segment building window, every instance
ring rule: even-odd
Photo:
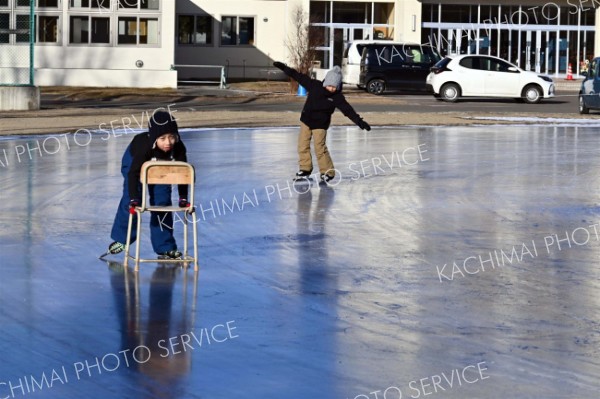
[[[0,12],[0,43],[22,44],[31,42],[31,35],[36,43],[60,43],[59,30],[59,14],[49,15],[45,11],[56,11],[60,4],[60,0],[0,0],[0,9],[5,8],[5,12]],[[42,15],[36,10],[36,14],[33,20],[33,32],[30,31],[32,21],[29,13],[29,9],[32,4],[44,8]]]
[[[118,0],[118,8],[121,9],[132,10],[130,9],[151,10],[159,10],[159,0]]]
[[[224,16],[221,23],[221,45],[254,45],[254,27],[255,25],[253,17],[246,17]]]
[[[110,19],[106,18],[85,16],[72,16],[70,19],[70,44],[110,44]]]
[[[10,28],[10,14],[6,13],[0,13],[0,43],[9,43],[9,34],[7,33],[2,33],[6,31]]]
[[[178,44],[193,44],[194,28],[194,16],[188,15],[179,15],[178,18]]]
[[[118,23],[118,44],[137,44],[137,17],[120,17]]]
[[[37,5],[38,8],[58,8],[59,4],[58,5],[58,0],[38,0]]]
[[[95,9],[110,10],[111,5],[111,1],[115,0],[70,0],[70,8],[78,8]]]
[[[15,39],[17,43],[29,43],[30,39],[30,35],[29,31],[30,25],[30,16],[27,14],[16,14],[16,24],[17,34],[15,35]],[[27,31],[27,33],[19,33],[19,30],[23,32]]]
[[[118,22],[118,44],[144,44],[155,45],[159,43],[158,32],[158,18],[119,17]]]
[[[158,44],[158,19],[154,18],[140,18],[139,27],[140,25],[139,34],[139,44],[150,44],[154,45]]]
[[[36,40],[40,43],[58,43],[58,24],[59,16],[38,16],[36,30],[37,28],[37,36]]]
[[[59,8],[59,0],[37,0],[35,4],[39,8]],[[12,4],[17,7],[30,7],[32,1],[28,0],[13,0]],[[0,0],[0,7],[9,7],[9,0]]]
[[[213,21],[212,17],[207,16],[180,15],[178,18],[178,44],[199,44],[203,45],[212,44]]]

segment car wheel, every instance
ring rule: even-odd
[[[369,81],[367,85],[367,91],[372,94],[378,95],[382,94],[385,90],[385,83],[383,80],[379,79],[374,79],[370,81]]]
[[[579,113],[582,114],[589,114],[589,108],[585,105],[584,98],[582,94],[580,94],[579,97]]]
[[[542,97],[542,91],[540,87],[536,85],[529,85],[524,88],[522,95],[523,100],[527,103],[532,104],[534,104],[539,103]]]
[[[447,83],[442,86],[440,92],[440,96],[444,101],[451,102],[456,102],[461,95],[461,91],[460,86],[454,83]]]

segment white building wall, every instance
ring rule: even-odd
[[[276,60],[288,62],[288,51],[285,42],[292,28],[295,7],[301,7],[308,14],[311,0],[177,0],[176,14],[193,15],[204,14],[214,16],[213,44],[208,46],[184,45],[175,45],[175,57],[177,65],[217,65],[227,67],[228,78],[270,78],[273,72],[272,62]],[[396,40],[420,42],[421,4],[418,0],[395,0],[394,32]],[[255,46],[220,46],[220,23],[223,16],[254,16],[256,21],[255,30]],[[217,79],[219,71],[202,68],[178,67],[179,79],[187,79],[197,77]],[[364,0],[345,0],[343,1],[364,3]],[[413,14],[415,19],[416,29],[412,30]],[[376,2],[389,2],[394,0],[372,0]]]
[[[421,27],[422,19],[421,17],[422,5],[418,0],[397,1],[395,3],[395,40],[401,42],[408,42],[421,43]]]
[[[176,88],[177,84],[177,72],[171,68],[174,63],[175,9],[175,0],[161,0],[159,23],[159,45],[116,45],[118,28],[116,18],[111,19],[111,45],[69,45],[69,23],[70,15],[76,15],[76,12],[69,13],[69,0],[63,0],[60,30],[59,34],[62,38],[60,45],[48,44],[36,44],[34,54],[35,84],[41,86],[126,87]],[[96,16],[106,16],[108,11],[101,11],[94,12]],[[142,67],[135,66],[138,59],[144,63]],[[90,10],[82,14],[93,14]],[[143,16],[144,12],[140,12],[136,15]]]
[[[286,58],[284,39],[286,35],[286,16],[291,2],[284,0],[248,0],[244,1],[236,0],[178,0],[176,13],[190,15],[207,14],[213,16],[213,45],[176,45],[175,60],[177,65],[215,65],[228,67],[228,76],[232,78],[267,77],[272,65],[273,60],[281,60]],[[220,26],[222,16],[255,17],[255,41],[253,46],[220,46],[220,39],[221,35]],[[178,68],[180,79],[196,76],[209,76],[207,70],[202,68],[187,68]],[[212,75],[217,76],[219,70],[213,70]]]
[[[288,62],[288,52],[285,43],[293,23],[292,18],[294,8],[299,5],[307,12],[311,0],[161,0],[160,20],[160,46],[114,46],[117,39],[117,20],[113,18],[111,28],[112,45],[108,46],[69,45],[69,18],[74,12],[69,13],[69,0],[62,0],[60,14],[60,44],[35,44],[35,84],[43,86],[63,85],[67,86],[126,87],[176,87],[178,74],[181,79],[200,74],[206,76],[206,72],[196,68],[179,68],[178,72],[171,68],[174,64],[197,65],[222,65],[228,67],[229,78],[275,78],[272,62],[276,60]],[[421,42],[422,0],[395,0],[394,37],[395,41]],[[177,40],[177,14],[209,15],[213,17],[213,44],[208,46],[196,45],[178,45]],[[255,18],[255,43],[250,46],[220,46],[220,22],[223,15],[238,16],[250,16]],[[521,3],[516,0],[488,0],[497,4]],[[600,8],[596,8],[596,29],[600,31]],[[595,40],[595,55],[600,57],[600,40]],[[137,60],[143,61],[143,67],[136,67]],[[454,3],[464,3],[464,0],[448,0]],[[344,0],[348,2],[364,2],[364,0]],[[217,78],[219,71],[214,69],[213,75]],[[1,74],[12,73],[5,68]],[[544,4],[543,0],[532,0]],[[378,2],[387,0],[372,0]]]

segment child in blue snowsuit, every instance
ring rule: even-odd
[[[110,237],[115,241],[109,245],[108,253],[115,254],[122,252],[125,247],[130,209],[141,205],[141,191],[140,174],[143,163],[150,160],[170,160],[187,162],[186,149],[179,135],[177,123],[168,112],[160,111],[154,113],[149,122],[149,131],[136,135],[127,148],[122,158],[121,172],[124,178],[123,193],[114,221]],[[173,235],[173,218],[171,212],[151,212],[150,224],[151,240],[154,251],[163,259],[179,259],[182,253],[177,250],[177,245]],[[150,206],[171,206],[171,185],[148,185]],[[190,206],[187,200],[188,190],[188,185],[178,185],[179,201],[179,207]],[[132,229],[131,244],[136,240],[135,229]],[[134,225],[138,216],[134,215]]]

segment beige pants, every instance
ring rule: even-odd
[[[301,123],[301,128],[298,140],[299,170],[312,172],[313,167],[310,147],[311,139],[314,135],[314,146],[319,168],[321,174],[327,174],[333,177],[335,174],[334,166],[327,148],[326,143],[327,130],[323,129],[311,129],[303,123]]]

